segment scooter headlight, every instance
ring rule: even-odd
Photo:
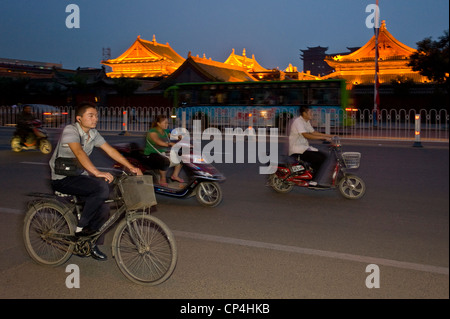
[[[196,155],[192,155],[192,161],[193,163],[206,164],[208,163],[202,156]]]

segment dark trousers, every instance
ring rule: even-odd
[[[26,127],[18,127],[16,130],[15,134],[19,136],[21,139],[21,143],[25,143],[27,138],[30,133],[33,133],[34,135],[32,128],[31,130],[28,126]]]
[[[156,169],[164,171],[167,171],[170,165],[170,160],[166,157],[156,153],[152,153],[143,157],[146,165],[150,167],[152,169]]]
[[[319,183],[319,180],[317,180],[319,173],[320,169],[327,158],[328,156],[324,153],[320,151],[311,151],[307,150],[302,154],[291,154],[293,155],[290,155],[295,157],[299,156],[302,161],[307,162],[310,164],[314,171],[314,180]]]
[[[78,176],[69,176],[59,180],[53,180],[52,183],[53,190],[66,194],[76,195],[79,200],[84,201],[84,205],[81,217],[78,223],[78,227],[87,227],[91,229],[98,230],[109,217],[110,209],[109,204],[105,204],[105,202],[109,197],[110,190],[109,185],[105,180],[91,176],[83,175]],[[103,243],[103,235],[97,241],[98,245]]]

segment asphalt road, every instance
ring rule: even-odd
[[[448,143],[424,144],[424,148],[414,148],[410,142],[364,141],[342,141],[346,151],[362,152],[361,166],[356,173],[366,181],[367,193],[362,199],[355,201],[345,199],[335,191],[315,191],[299,188],[288,194],[278,194],[265,186],[265,176],[258,174],[259,164],[218,164],[214,165],[228,177],[223,185],[224,201],[216,208],[201,207],[194,198],[183,200],[159,196],[155,216],[161,219],[174,231],[179,251],[178,264],[171,278],[157,287],[145,287],[131,283],[120,273],[111,254],[110,244],[113,231],[109,232],[103,251],[110,257],[106,262],[73,256],[66,265],[55,268],[39,266],[31,260],[24,249],[22,237],[23,209],[29,192],[48,190],[48,157],[35,151],[13,153],[8,146],[11,130],[0,128],[0,298],[127,298],[191,300],[191,304],[200,305],[203,299],[223,300],[232,299],[366,299],[416,298],[420,299],[449,298],[449,160]],[[80,288],[67,288],[65,283],[69,274],[64,267],[70,264],[78,265],[80,270]],[[111,143],[140,140],[141,137],[106,134],[106,139]],[[98,166],[109,167],[112,163],[97,151],[93,159]],[[378,274],[380,288],[367,288],[366,281]],[[171,311],[182,311],[180,304]]]

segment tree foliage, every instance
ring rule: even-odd
[[[122,77],[117,79],[113,79],[114,83],[114,87],[118,94],[122,96],[127,97],[131,96],[141,85],[139,81],[131,79],[123,78]]]
[[[432,81],[442,84],[444,83],[448,85],[449,79],[449,31],[445,30],[443,36],[439,37],[439,40],[435,41],[430,37],[424,39],[424,40],[417,42],[418,47],[417,52],[413,53],[410,58],[411,59],[408,65],[411,66],[414,71],[418,71],[421,75],[425,76]]]

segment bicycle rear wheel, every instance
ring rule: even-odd
[[[43,265],[58,266],[66,262],[71,256],[75,244],[62,240],[56,239],[56,236],[62,237],[66,235],[74,234],[74,228],[76,224],[75,215],[65,212],[64,208],[56,203],[48,202],[41,202],[33,205],[28,209],[24,221],[23,236],[26,249],[31,258],[36,262]]]
[[[174,237],[171,231],[161,220],[149,215],[137,215],[128,219],[129,225],[126,219],[122,220],[117,227],[114,236],[112,244],[112,252],[118,266],[122,273],[130,280],[135,283],[152,286],[160,284],[169,278],[173,272],[175,268],[177,260],[177,249]]]

